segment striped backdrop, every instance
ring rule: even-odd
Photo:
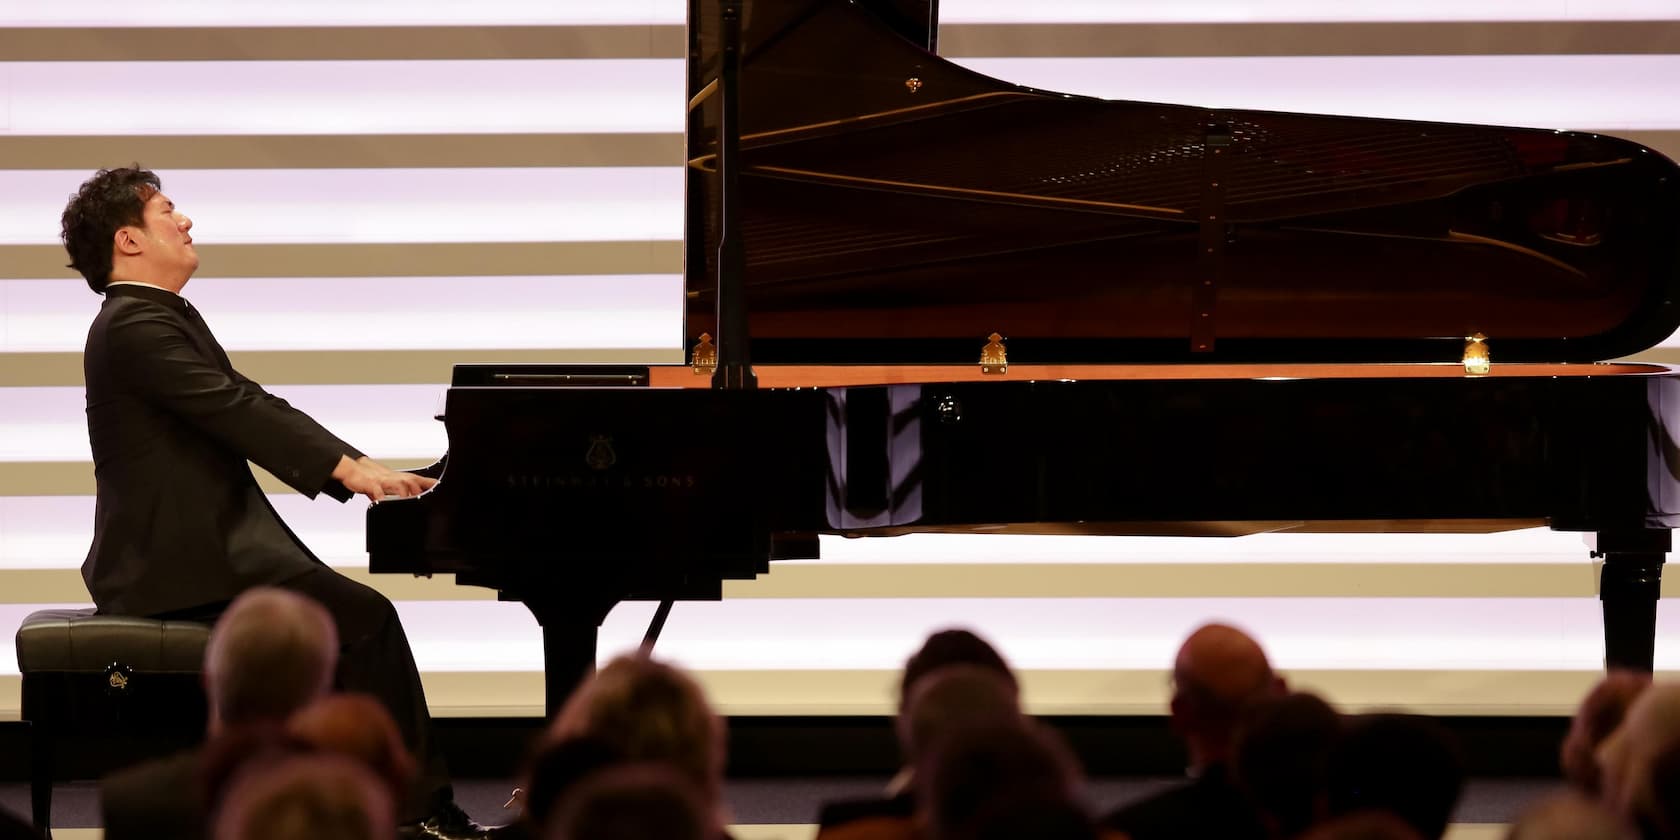
[[[259,5],[206,0],[0,2],[0,631],[40,606],[86,603],[77,568],[89,542],[93,481],[81,409],[80,346],[99,299],[65,268],[56,223],[66,197],[93,168],[137,162],[159,171],[170,194],[193,219],[203,266],[187,290],[243,370],[391,465],[429,463],[447,444],[433,413],[455,361],[670,362],[681,360],[682,0],[293,0]],[[732,714],[876,714],[889,709],[893,671],[928,630],[956,623],[981,628],[1025,671],[1029,703],[1042,712],[1158,713],[1173,647],[1193,624],[1218,616],[1252,627],[1296,680],[1345,703],[1485,714],[1566,712],[1600,663],[1595,570],[1577,536],[1539,531],[1487,536],[1262,536],[1233,540],[925,536],[824,543],[824,560],[783,564],[761,580],[730,585],[724,603],[679,605],[661,643],[666,654],[697,669],[721,705]],[[985,73],[1051,90],[1166,102],[1596,130],[1630,137],[1680,158],[1680,0],[941,0],[943,55]],[[529,715],[541,710],[539,637],[523,608],[444,579],[373,579],[402,609],[438,715]],[[366,580],[361,507],[303,500],[264,477],[279,510],[324,560]],[[604,649],[630,647],[651,609],[631,603],[607,620]],[[1658,667],[1680,670],[1680,619],[1665,605]],[[0,649],[0,720],[17,715],[16,661]],[[1674,338],[1639,359],[1680,362]],[[548,559],[564,563],[564,534]]]

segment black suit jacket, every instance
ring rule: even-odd
[[[162,289],[121,284],[110,288],[89,332],[84,357],[87,418],[97,486],[94,536],[81,572],[96,605],[103,614],[154,615],[227,601],[249,587],[287,580],[320,563],[277,517],[246,463],[255,462],[308,497],[324,491],[344,502],[351,494],[329,476],[342,456],[361,457],[361,453],[279,398],[236,372],[200,317],[184,298]]]
[[[208,810],[205,800],[201,751],[193,750],[137,765],[111,775],[102,782],[100,790],[100,811],[104,837],[110,840],[203,840],[209,835]]]

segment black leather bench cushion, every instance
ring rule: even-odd
[[[21,673],[44,672],[102,672],[115,661],[139,672],[164,673],[195,673],[201,671],[210,626],[197,623],[94,614],[94,608],[67,610],[43,610],[32,613],[23,622],[16,635],[18,665]]]

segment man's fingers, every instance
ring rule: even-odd
[[[423,492],[431,486],[420,477],[403,474],[394,474],[385,478],[380,482],[386,493],[406,498],[416,496]]]

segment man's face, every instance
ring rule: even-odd
[[[136,230],[135,239],[140,248],[139,257],[164,273],[185,279],[191,276],[200,263],[190,235],[192,221],[175,207],[175,203],[160,191],[148,198],[143,211],[143,227]]]

